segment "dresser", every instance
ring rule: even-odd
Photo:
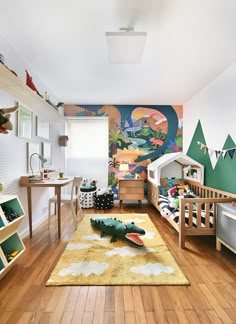
[[[120,208],[122,205],[122,201],[125,200],[138,200],[141,205],[141,200],[145,199],[144,198],[144,180],[140,179],[119,179],[119,192]]]
[[[216,234],[216,248],[219,252],[221,249],[221,244],[222,244],[228,248],[235,253],[236,253],[236,207],[231,205],[231,203],[218,203],[217,206],[217,213]]]

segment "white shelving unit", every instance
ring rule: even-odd
[[[14,97],[20,103],[27,106],[29,108],[35,113],[43,117],[47,120],[61,123],[65,123],[66,119],[54,108],[49,104],[34,91],[25,84],[16,76],[8,69],[2,64],[0,64],[0,88],[6,92]]]
[[[14,265],[17,259],[22,255],[25,250],[24,244],[17,232],[18,228],[24,217],[24,211],[22,206],[17,196],[15,195],[0,195],[0,279],[7,274],[7,273]]]

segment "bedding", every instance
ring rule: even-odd
[[[185,180],[181,178],[172,177],[170,178],[160,178],[161,187],[168,187],[170,188],[177,185],[185,185]]]
[[[158,204],[160,207],[160,212],[163,217],[168,218],[170,217],[176,224],[179,224],[179,219],[180,213],[179,208],[175,208],[175,210],[171,211],[168,214],[169,207],[171,204],[171,200],[168,196],[160,195],[159,196]],[[196,228],[197,226],[197,212],[196,208],[193,203],[192,214],[192,226]],[[203,203],[201,207],[201,227],[205,227],[206,212],[205,211],[205,204]],[[189,223],[189,214],[188,205],[186,205],[185,208],[185,226],[188,227]],[[214,216],[212,207],[211,205],[209,223],[210,228],[213,228]]]

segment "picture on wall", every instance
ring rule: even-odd
[[[47,160],[44,164],[44,167],[48,167],[51,166],[52,161],[51,160],[51,144],[49,143],[43,142],[42,145],[42,156]]]
[[[20,105],[18,111],[18,137],[20,137],[30,139],[32,138],[32,128],[33,122],[32,124],[33,119],[33,115],[32,111],[22,105]]]
[[[40,117],[37,116],[36,119],[36,135],[39,137],[46,139],[50,139],[50,126],[49,122],[45,120]]]

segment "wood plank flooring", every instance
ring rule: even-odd
[[[156,209],[149,205],[143,205],[141,209],[138,204],[128,204],[124,203],[121,209],[117,206],[107,212],[90,209],[83,209],[84,213],[148,213],[163,238],[176,261],[190,281],[190,286],[80,286],[46,287],[45,283],[65,248],[74,230],[70,207],[63,205],[62,214],[62,240],[57,240],[57,224],[56,219],[53,215],[50,231],[47,227],[47,221],[37,229],[33,231],[33,238],[24,240],[26,247],[26,251],[16,265],[0,282],[0,323],[16,323],[67,324],[72,323],[79,324],[100,323],[133,324],[172,323],[211,324],[224,323],[236,323],[236,256],[230,251],[223,247],[221,252],[215,251],[215,237],[193,237],[188,239],[184,250],[178,249],[178,234],[165,220],[161,219]]]

